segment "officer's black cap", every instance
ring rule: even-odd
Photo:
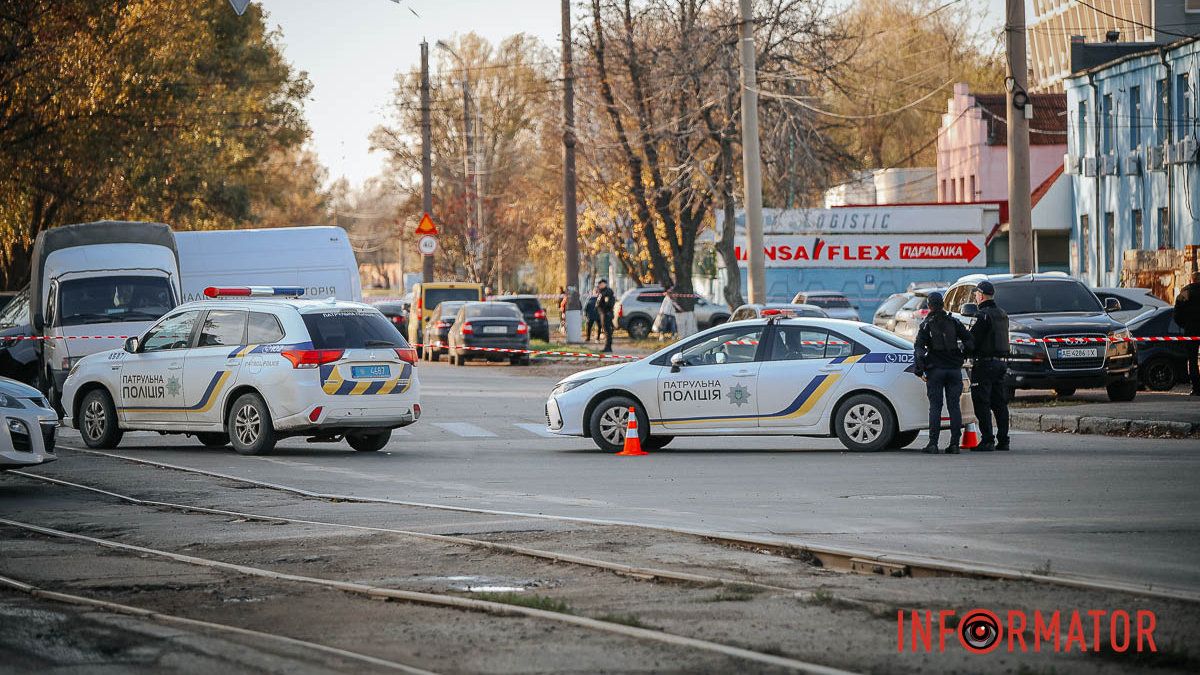
[[[988,296],[995,296],[995,287],[990,281],[984,280],[977,285],[976,290],[981,293]]]
[[[939,292],[934,292],[928,295],[928,304],[930,309],[935,310],[940,310],[944,308],[944,300],[943,295]]]

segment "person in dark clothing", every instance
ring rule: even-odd
[[[585,328],[586,341],[591,341],[592,337],[593,329],[595,329],[597,339],[599,339],[601,334],[600,314],[597,308],[598,293],[594,290],[589,296],[584,306],[584,313],[586,321]]]
[[[596,308],[601,319],[601,326],[605,335],[605,343],[602,352],[612,352],[612,345],[614,325],[613,324],[616,301],[615,295],[608,285],[606,279],[600,279],[597,284],[597,295]]]
[[[936,455],[942,452],[938,445],[940,433],[943,398],[950,417],[950,441],[945,453],[958,455],[962,424],[960,400],[963,390],[962,368],[964,361],[964,351],[969,352],[973,347],[971,335],[963,325],[944,311],[944,300],[941,293],[935,292],[928,296],[929,313],[919,328],[915,343],[915,373],[926,382],[929,401],[929,441],[923,452]]]
[[[994,301],[995,288],[991,282],[985,280],[978,284],[975,291],[975,299],[979,309],[976,319],[970,330],[975,346],[971,374],[971,387],[972,403],[979,421],[981,440],[975,451],[1009,451],[1009,416],[1006,397],[1007,360],[1009,356],[1009,317]],[[994,433],[991,419],[994,415],[996,424]]]
[[[1200,337],[1200,271],[1192,271],[1191,282],[1182,289],[1176,297],[1174,318],[1176,322],[1183,330],[1186,336]],[[1184,343],[1187,350],[1187,369],[1190,380],[1192,396],[1200,396],[1200,364],[1197,359],[1200,355],[1200,341],[1193,340]]]

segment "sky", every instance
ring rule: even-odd
[[[286,57],[298,71],[307,72],[314,89],[304,108],[312,133],[311,144],[333,179],[345,176],[354,187],[383,171],[383,153],[369,153],[369,133],[387,119],[386,108],[394,88],[394,75],[419,64],[419,44],[423,38],[432,45],[438,40],[473,31],[495,43],[509,35],[524,31],[549,44],[557,44],[560,34],[560,1],[554,0],[256,0],[268,13],[268,27],[279,28]],[[1004,0],[985,0],[997,22],[1003,14]]]

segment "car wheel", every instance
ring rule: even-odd
[[[510,364],[514,366],[529,366],[531,362],[529,355],[518,355],[510,358]]]
[[[208,448],[222,448],[230,444],[230,439],[227,434],[219,432],[200,432],[195,434],[196,439],[203,445]]]
[[[228,436],[234,448],[238,453],[246,455],[257,455],[270,453],[274,449],[277,439],[269,409],[261,397],[254,393],[246,393],[237,399],[230,410],[227,422]]]
[[[1143,383],[1152,391],[1168,391],[1173,388],[1176,382],[1181,379],[1172,364],[1167,359],[1159,358],[1149,361],[1140,367],[1139,371]]]
[[[897,434],[897,425],[893,414],[887,404],[879,397],[873,394],[858,394],[851,397],[838,406],[835,416],[835,429],[838,437],[848,449],[856,451],[878,451],[889,446]]]
[[[375,452],[380,450],[386,446],[390,439],[392,433],[390,429],[382,432],[347,434],[346,439],[349,445],[355,450],[359,452]]]
[[[630,320],[627,325],[627,332],[631,339],[638,340],[646,339],[650,334],[652,326],[650,321],[644,318],[637,317]]]
[[[1126,380],[1112,383],[1106,387],[1110,402],[1126,402],[1134,400],[1137,394],[1138,384],[1137,380]]]
[[[426,350],[427,354],[427,361],[431,363],[438,362],[440,361],[440,351],[437,347],[432,347]]]
[[[919,430],[911,430],[907,431],[897,432],[892,442],[887,445],[888,449],[903,449],[915,442],[919,435]]]
[[[1054,390],[1057,397],[1067,397],[1071,396],[1076,393],[1076,387],[1062,387],[1060,388],[1055,388]]]
[[[623,449],[625,434],[627,427],[630,407],[635,408],[640,440],[644,446],[649,440],[649,424],[648,419],[642,407],[629,397],[615,396],[604,400],[594,408],[588,421],[591,438],[602,451],[609,452],[618,452]]]
[[[673,441],[675,437],[673,436],[653,435],[655,436],[648,436],[642,444],[644,449],[650,451],[660,450],[664,448]]]
[[[88,447],[96,449],[114,449],[120,442],[124,433],[119,428],[115,406],[108,392],[102,389],[94,389],[86,394],[80,406],[80,415],[79,428],[84,441]]]
[[[455,355],[451,351],[451,358],[453,358],[454,365],[459,366],[465,366],[467,359],[465,352],[460,354]]]

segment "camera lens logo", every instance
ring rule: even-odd
[[[975,609],[963,616],[959,623],[959,638],[963,647],[970,652],[978,654],[985,654],[991,652],[1000,644],[1000,620],[994,613],[987,610]]]

